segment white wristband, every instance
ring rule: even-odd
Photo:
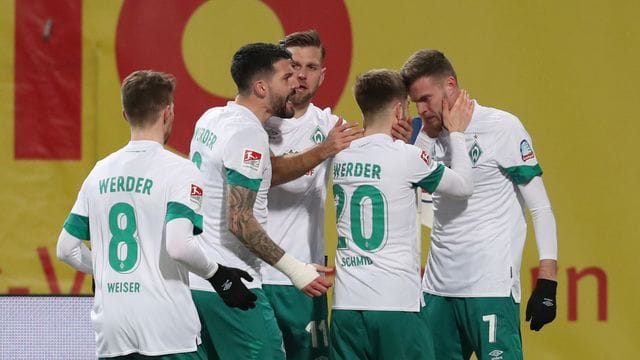
[[[302,289],[308,285],[319,276],[319,275],[316,269],[313,265],[304,263],[285,253],[279,261],[273,265],[274,267],[289,277],[295,287],[299,289]]]

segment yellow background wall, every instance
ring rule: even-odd
[[[356,75],[372,68],[398,68],[414,50],[425,47],[441,49],[453,62],[461,83],[480,103],[516,113],[531,133],[558,224],[560,259],[557,320],[538,334],[530,331],[523,321],[524,350],[529,359],[626,359],[635,357],[634,344],[640,316],[640,287],[636,278],[639,231],[638,213],[640,168],[637,164],[640,129],[637,109],[640,79],[640,1],[520,1],[498,0],[456,1],[351,1],[345,1],[351,23],[353,48],[350,73],[335,112],[349,119],[361,119],[350,92]],[[0,192],[4,204],[0,209],[0,294],[14,287],[28,287],[31,293],[51,293],[36,248],[48,247],[62,293],[69,293],[75,272],[54,258],[57,237],[83,179],[96,161],[128,142],[128,129],[120,114],[118,75],[115,56],[115,34],[122,1],[83,1],[82,160],[74,161],[13,160],[14,0],[0,0]],[[275,41],[284,35],[277,16],[260,2],[223,0],[204,3],[194,14],[183,35],[183,53],[192,76],[208,90],[231,97],[232,81],[227,75],[228,61],[235,50],[246,42]],[[593,268],[606,276],[606,292],[598,294],[596,277],[588,275],[574,283],[577,291],[575,319],[569,319],[569,272]],[[528,294],[532,286],[529,271],[538,263],[534,240],[530,230],[523,263],[523,293]],[[327,248],[332,261],[336,233],[330,222],[327,226]],[[606,318],[598,319],[598,303],[606,302]],[[311,11],[324,2],[307,1],[301,8]],[[221,9],[226,9],[237,16],[220,15]],[[82,289],[85,294],[91,290],[87,280]],[[330,204],[328,220],[335,217]],[[160,51],[157,56],[178,56]]]

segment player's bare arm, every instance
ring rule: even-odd
[[[538,279],[545,279],[550,280],[557,281],[557,260],[549,259],[543,259],[539,261],[539,266]]]
[[[253,213],[253,207],[256,199],[257,193],[249,189],[235,185],[226,185],[228,197],[227,206],[228,226],[230,231],[252,252],[270,265],[274,265],[277,261],[281,259],[285,252],[278,245],[273,242],[262,227],[258,222]]]
[[[271,186],[275,186],[298,178],[321,163],[349,146],[352,141],[363,136],[364,130],[359,127],[358,123],[349,123],[339,120],[329,133],[325,141],[301,153],[278,156],[271,154],[272,174]]]
[[[325,278],[319,275],[317,271],[330,271],[331,269],[312,264],[306,264],[286,254],[278,245],[274,243],[253,215],[253,207],[257,193],[241,186],[227,185],[227,191],[229,195],[227,206],[229,229],[246,247],[256,255],[288,276],[296,287],[309,296],[318,296],[326,292],[332,283]]]

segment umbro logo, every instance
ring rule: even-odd
[[[544,301],[541,303],[548,307],[550,307],[554,306],[554,304],[553,299],[545,298],[544,297]]]
[[[497,349],[490,352],[489,355],[491,358],[491,360],[499,360],[504,358],[501,356],[503,353],[503,351]]]
[[[226,280],[223,284],[222,287],[223,291],[228,291],[232,286],[232,282],[230,280]]]

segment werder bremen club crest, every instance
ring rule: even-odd
[[[475,166],[483,152],[476,139],[470,149],[468,153],[470,157],[472,164],[472,166]]]
[[[322,131],[318,125],[313,132],[311,136],[311,140],[316,144],[318,144],[324,141],[325,139],[325,135]]]

